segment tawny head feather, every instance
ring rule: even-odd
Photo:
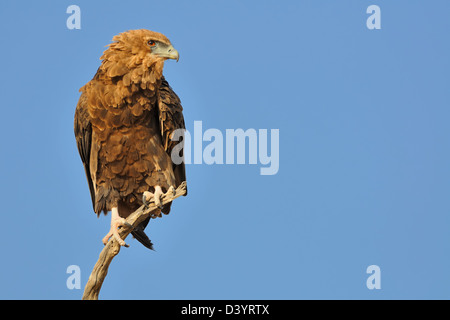
[[[109,44],[101,58],[103,60],[100,69],[106,76],[112,78],[121,77],[122,85],[128,87],[133,85],[145,89],[154,90],[156,82],[160,80],[162,76],[164,61],[168,59],[175,59],[178,61],[179,56],[167,37],[160,33],[144,29],[132,30],[120,34],[113,37],[113,43]]]

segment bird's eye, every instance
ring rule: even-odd
[[[150,40],[149,42],[148,40],[148,45],[152,47],[156,45],[156,42],[152,40]]]

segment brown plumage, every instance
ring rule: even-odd
[[[119,214],[123,219],[143,204],[142,196],[145,191],[155,192],[155,186],[160,186],[165,193],[171,185],[176,188],[180,183],[186,180],[184,163],[174,166],[170,156],[174,144],[170,139],[172,131],[185,128],[180,100],[163,76],[163,66],[166,59],[178,59],[178,53],[164,35],[147,30],[132,30],[115,36],[101,58],[102,63],[93,79],[80,89],[82,93],[76,108],[74,126],[77,145],[85,170],[89,186],[94,211],[98,215],[102,212],[106,213],[117,207]],[[143,232],[148,220],[133,232],[134,236],[146,246],[151,248],[151,243]],[[160,210],[167,215],[170,210],[170,204]],[[161,216],[160,212],[155,216]]]

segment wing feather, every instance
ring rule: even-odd
[[[171,155],[172,149],[180,142],[171,140],[172,133],[177,129],[185,129],[185,125],[184,118],[182,113],[183,109],[179,98],[167,82],[163,76],[161,85],[158,91],[158,102],[160,126],[163,146],[168,154]],[[185,165],[184,161],[178,165],[173,164],[173,169],[176,181],[176,188],[184,181],[186,181]]]
[[[86,94],[83,93],[80,98],[75,111],[74,130],[78,149],[81,159],[83,163],[88,183],[91,196],[92,204],[95,211],[95,189],[91,174],[91,167],[90,163],[91,159],[92,131],[92,126],[89,120],[87,106],[87,99]]]

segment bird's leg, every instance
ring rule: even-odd
[[[129,226],[125,219],[119,216],[118,208],[113,206],[112,210],[111,221],[111,228],[107,235],[103,238],[102,242],[106,245],[106,244],[112,235],[113,236],[119,244],[120,246],[124,246],[128,247],[128,246],[120,236],[118,232],[118,228],[121,226]]]
[[[155,186],[155,191],[156,192],[152,193],[148,191],[145,191],[143,195],[143,200],[144,204],[146,204],[152,199],[150,198],[154,198],[154,202],[157,207],[161,209],[162,209],[161,198],[164,194],[160,186]],[[171,196],[175,196],[176,192],[175,188],[172,186],[170,186],[166,194],[167,194]]]

